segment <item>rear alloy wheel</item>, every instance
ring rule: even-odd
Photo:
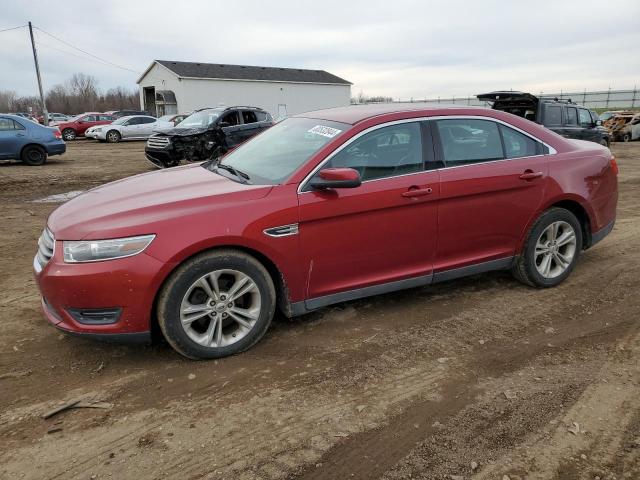
[[[70,128],[67,128],[62,131],[62,136],[65,141],[71,141],[76,139],[76,131]]]
[[[106,141],[110,143],[117,143],[121,140],[121,136],[119,132],[116,130],[109,130],[106,135]]]
[[[42,147],[34,145],[29,145],[23,149],[21,156],[22,162],[28,165],[33,166],[38,166],[42,165],[46,162],[47,156],[46,151]]]
[[[560,208],[552,208],[541,215],[530,231],[523,251],[516,263],[513,270],[516,277],[525,284],[538,287],[549,287],[556,286],[569,276],[577,261],[582,249],[582,231],[581,226],[574,214],[567,210]]]
[[[158,302],[158,320],[164,336],[174,349],[186,357],[195,359],[218,358],[241,352],[249,348],[259,341],[267,330],[274,314],[276,301],[274,285],[266,269],[254,258],[241,252],[230,250],[220,250],[199,255],[178,268],[163,289]]]

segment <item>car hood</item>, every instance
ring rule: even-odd
[[[157,224],[170,219],[179,218],[261,198],[267,195],[272,188],[271,186],[242,184],[202,168],[199,163],[185,166],[138,175],[103,185],[88,191],[62,205],[50,215],[48,222],[48,226],[58,240],[70,240],[115,238],[156,232]]]
[[[186,136],[197,135],[201,134],[205,132],[210,128],[206,127],[191,127],[187,128],[183,127],[176,127],[170,129],[164,130],[158,134],[168,136]]]

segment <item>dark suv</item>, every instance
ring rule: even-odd
[[[146,158],[157,167],[166,168],[179,165],[181,160],[194,161],[202,161],[212,159],[225,153],[257,134],[273,125],[273,119],[269,113],[259,108],[251,107],[233,106],[235,107],[205,108],[194,112],[173,128],[153,135],[148,139],[145,149]]]
[[[531,94],[517,91],[497,91],[489,93],[478,95],[479,100],[491,103],[493,109],[507,112],[522,117],[540,124],[561,135],[568,138],[592,141],[608,147],[610,142],[609,133],[601,124],[597,114],[583,106],[575,104],[571,100],[545,99],[539,98]]]

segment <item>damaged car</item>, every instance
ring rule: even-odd
[[[613,141],[619,141],[628,142],[640,139],[640,113],[631,111],[623,111],[625,112],[616,113],[605,122],[604,125],[609,131]]]
[[[148,139],[145,149],[146,158],[155,166],[159,168],[167,168],[179,165],[182,160],[190,162],[199,162],[217,158],[255,135],[272,126],[274,122],[269,113],[257,107],[235,107],[207,108],[195,111],[173,128],[156,133]]]
[[[591,141],[608,147],[610,143],[609,132],[603,126],[597,114],[583,106],[573,103],[571,99],[565,100],[540,98],[529,93],[514,91],[498,91],[476,96],[480,100],[490,103],[493,109],[507,112],[524,118],[542,125],[560,135],[566,138]]]

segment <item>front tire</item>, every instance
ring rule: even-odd
[[[630,142],[632,139],[632,137],[630,133],[625,133],[622,138],[623,142]]]
[[[168,343],[179,353],[191,359],[206,359],[226,357],[249,349],[265,335],[275,313],[276,295],[273,281],[264,266],[254,258],[242,252],[224,249],[203,253],[187,261],[173,273],[159,295],[157,312],[160,327]]]
[[[62,131],[62,136],[65,141],[72,141],[76,139],[76,131],[71,128],[67,128]]]
[[[106,134],[106,141],[109,143],[117,143],[121,140],[121,136],[119,132],[116,130],[109,130]]]
[[[514,276],[523,283],[534,287],[543,288],[553,287],[559,284],[569,276],[578,260],[583,244],[581,224],[573,213],[565,209],[556,207],[545,211],[532,226],[528,234],[522,253],[518,258],[513,269]]]
[[[24,148],[21,154],[21,158],[22,162],[28,165],[33,166],[38,166],[43,165],[46,161],[47,157],[47,153],[42,147],[35,145],[29,145]]]

